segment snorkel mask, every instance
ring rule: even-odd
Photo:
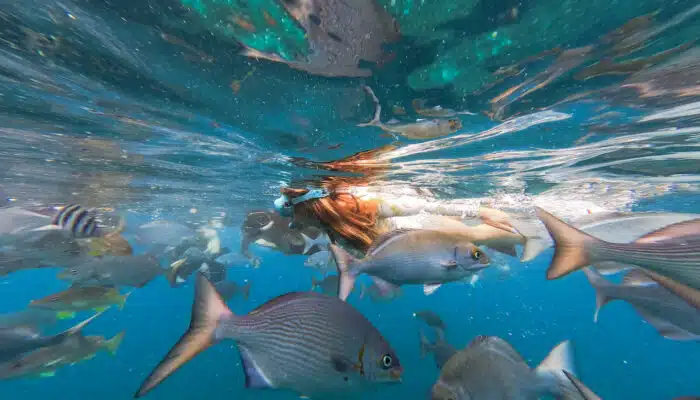
[[[282,217],[291,217],[293,214],[293,209],[295,205],[309,200],[325,198],[331,194],[325,189],[310,189],[307,193],[294,199],[290,199],[284,195],[281,196],[274,201],[274,208]]]

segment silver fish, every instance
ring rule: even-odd
[[[641,212],[637,213],[619,212],[596,213],[573,220],[571,225],[590,235],[602,240],[615,243],[630,243],[649,233],[669,225],[694,219],[700,218],[700,214],[667,213],[663,212]],[[522,261],[527,261],[533,259],[539,254],[553,245],[553,242],[545,228],[544,231],[533,232],[529,235],[523,251]],[[601,263],[595,266],[603,275],[607,272],[615,273],[622,269],[626,269],[631,266],[611,263]],[[523,225],[516,225],[518,229]]]
[[[15,206],[0,208],[0,235],[12,234],[24,231],[32,230],[38,228],[51,224],[51,217]]]
[[[323,250],[313,254],[306,259],[304,263],[305,267],[315,268],[323,272],[328,272],[336,270],[333,265],[334,260],[331,252],[327,250]]]
[[[428,353],[432,353],[435,362],[438,369],[442,369],[452,356],[457,353],[457,349],[450,344],[445,340],[443,331],[439,329],[436,329],[436,341],[431,343],[422,331],[419,333],[421,358],[425,357]]]
[[[16,327],[29,327],[39,329],[55,324],[57,320],[57,316],[55,311],[34,309],[27,309],[19,312],[0,314],[0,329],[6,329]]]
[[[29,376],[46,377],[53,376],[58,369],[93,358],[97,352],[103,350],[115,355],[123,339],[123,332],[108,340],[100,336],[84,336],[80,332],[58,343],[44,347],[15,359],[0,364],[0,379],[4,380]]]
[[[5,362],[19,356],[24,353],[31,352],[43,347],[55,345],[60,343],[74,335],[78,334],[82,329],[99,315],[99,313],[61,333],[50,336],[41,336],[34,328],[23,326],[19,326],[4,328],[0,328],[0,362]]]
[[[444,323],[439,315],[434,312],[430,310],[422,310],[414,313],[413,316],[422,320],[428,325],[434,328],[439,329],[444,331],[446,328]]]
[[[371,97],[375,105],[375,111],[373,119],[366,123],[356,125],[362,127],[372,126],[377,127],[388,133],[397,134],[410,139],[421,140],[437,138],[451,134],[456,132],[463,127],[461,120],[457,118],[420,120],[416,122],[405,124],[385,124],[381,122],[381,106],[379,101],[372,89],[366,85],[362,87]]]
[[[190,327],[136,392],[135,397],[141,397],[159,384],[185,363],[207,348],[224,339],[234,339],[240,352],[245,375],[247,388],[265,388],[288,389],[305,396],[343,392],[361,388],[369,383],[382,383],[399,382],[403,371],[398,358],[388,343],[370,322],[350,305],[336,298],[312,292],[290,293],[271,300],[246,315],[235,315],[229,310],[212,285],[200,274],[197,279]]]
[[[615,284],[608,281],[592,269],[587,268],[583,270],[596,292],[596,309],[593,320],[597,322],[599,313],[603,306],[614,300],[623,300],[631,304],[644,320],[650,324],[663,336],[669,339],[680,340],[700,340],[700,311],[660,285],[652,279],[641,270],[634,270],[627,272],[621,284]]]
[[[555,279],[591,264],[606,261],[618,262],[638,266],[649,272],[650,277],[700,310],[700,218],[671,225],[646,235],[631,244],[620,244],[603,241],[587,234],[569,225],[543,210],[536,207],[537,214],[549,231],[555,243],[555,253],[547,273],[547,279]]]
[[[58,276],[61,279],[72,281],[74,284],[83,285],[128,286],[140,288],[144,286],[159,275],[166,271],[160,267],[158,260],[153,256],[149,254],[143,254],[135,256],[106,256],[99,258],[93,258],[64,269]]]
[[[353,288],[358,274],[368,274],[374,277],[376,282],[384,282],[389,286],[399,286],[405,284],[423,284],[425,294],[431,294],[443,283],[456,281],[466,278],[483,269],[489,264],[489,257],[474,244],[459,237],[438,231],[422,230],[395,230],[379,237],[367,251],[366,257],[359,261],[346,251],[334,244],[330,246],[335,258],[340,277],[339,299],[346,300]]]
[[[534,370],[529,367],[522,357],[511,345],[501,338],[490,336],[478,336],[464,349],[456,353],[443,367],[439,378],[432,390],[431,400],[504,399],[537,399],[541,396],[547,394],[559,397],[574,398],[581,398],[578,391],[562,371],[573,372],[573,358],[570,344],[567,340],[555,347],[541,364]]]

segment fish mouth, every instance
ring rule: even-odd
[[[397,368],[390,371],[389,372],[389,376],[393,383],[401,383],[402,381],[403,368]]]

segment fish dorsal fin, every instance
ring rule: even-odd
[[[398,238],[410,232],[418,230],[416,229],[397,229],[380,235],[370,246],[366,251],[366,255],[370,255],[375,253],[379,251],[384,247]]]
[[[641,269],[633,269],[625,274],[622,280],[623,285],[636,286],[641,286],[658,285],[654,280]]]
[[[670,225],[647,234],[637,240],[635,243],[655,243],[675,238],[680,238],[692,235],[697,235],[700,230],[700,219],[694,219],[692,220],[686,221]]]
[[[253,310],[248,313],[248,315],[255,315],[265,311],[273,308],[281,304],[298,299],[310,297],[328,297],[328,296],[315,292],[291,292],[279,296],[274,298],[259,306]]]

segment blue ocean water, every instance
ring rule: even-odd
[[[549,189],[604,187],[603,191],[584,191],[592,200],[628,211],[699,212],[698,173],[700,49],[695,42],[700,22],[695,2],[637,2],[620,7],[619,15],[611,15],[597,2],[515,2],[493,2],[514,19],[492,18],[495,28],[473,33],[464,27],[450,30],[446,37],[419,32],[413,25],[439,26],[445,10],[429,13],[416,2],[399,2],[418,23],[401,22],[412,31],[395,48],[396,58],[369,78],[318,77],[275,63],[240,56],[240,37],[225,36],[216,24],[198,14],[196,2],[169,1],[131,2],[34,0],[0,5],[0,186],[19,205],[34,206],[76,203],[119,210],[132,228],[156,220],[202,223],[225,214],[226,220],[219,233],[223,245],[238,250],[242,219],[250,210],[270,208],[281,187],[331,174],[313,162],[334,160],[397,141],[377,129],[356,127],[370,118],[374,107],[359,85],[372,85],[384,106],[383,122],[395,117],[405,123],[422,117],[411,110],[411,99],[421,98],[444,107],[474,112],[458,116],[465,127],[452,135],[425,141],[401,139],[381,184],[398,184],[430,189],[444,199],[533,195]],[[497,260],[511,268],[506,277],[496,269],[486,270],[475,284],[448,284],[429,297],[418,287],[406,287],[404,295],[388,303],[374,303],[355,294],[348,300],[374,324],[397,350],[405,370],[402,383],[361,395],[361,399],[426,398],[439,373],[430,357],[420,358],[418,332],[422,326],[412,313],[428,308],[446,321],[448,342],[461,349],[477,335],[497,335],[509,341],[534,368],[559,341],[573,342],[578,376],[604,399],[667,399],[700,393],[695,364],[700,355],[698,343],[666,340],[622,301],[608,304],[594,324],[595,294],[581,272],[550,282],[544,276],[552,254],[551,248],[527,264],[504,256]],[[176,289],[160,278],[133,292],[123,310],[111,310],[90,325],[86,332],[110,337],[124,330],[126,338],[116,355],[98,354],[96,358],[59,370],[54,377],[0,381],[1,399],[128,399],[188,326],[194,280]],[[292,399],[300,396],[289,392],[245,390],[240,360],[233,342],[226,341],[202,353],[146,397],[152,399]],[[309,290],[315,271],[304,267],[305,256],[289,256],[258,246],[252,251],[262,258],[261,269],[230,267],[228,280],[253,283],[249,300],[235,297],[228,303],[234,312],[243,313],[284,292]],[[639,47],[636,54],[594,53],[572,68],[570,55],[523,59],[554,47],[543,34],[516,36],[519,25],[528,24],[537,32],[551,32],[537,25],[539,6],[548,5],[561,23],[558,47],[569,50],[602,45],[598,38],[630,21],[658,10],[650,23],[635,23],[621,42]],[[0,277],[0,314],[23,310],[29,302],[68,287],[56,278],[59,269],[31,269]],[[517,71],[502,80],[487,83],[478,91],[467,90],[477,78],[466,76],[422,90],[408,84],[422,67],[454,63],[464,69],[483,60],[489,76],[505,66]],[[516,44],[503,53],[494,46],[491,55],[460,59],[455,48],[465,53],[511,30]],[[600,77],[575,78],[583,69],[611,59],[623,65]],[[245,14],[240,2],[226,2],[232,16]],[[471,18],[482,22],[492,17],[487,10],[475,9]],[[583,9],[592,21],[568,14]],[[136,253],[144,251],[126,231]],[[454,0],[450,10],[467,5]],[[63,328],[75,321],[60,321]]]

